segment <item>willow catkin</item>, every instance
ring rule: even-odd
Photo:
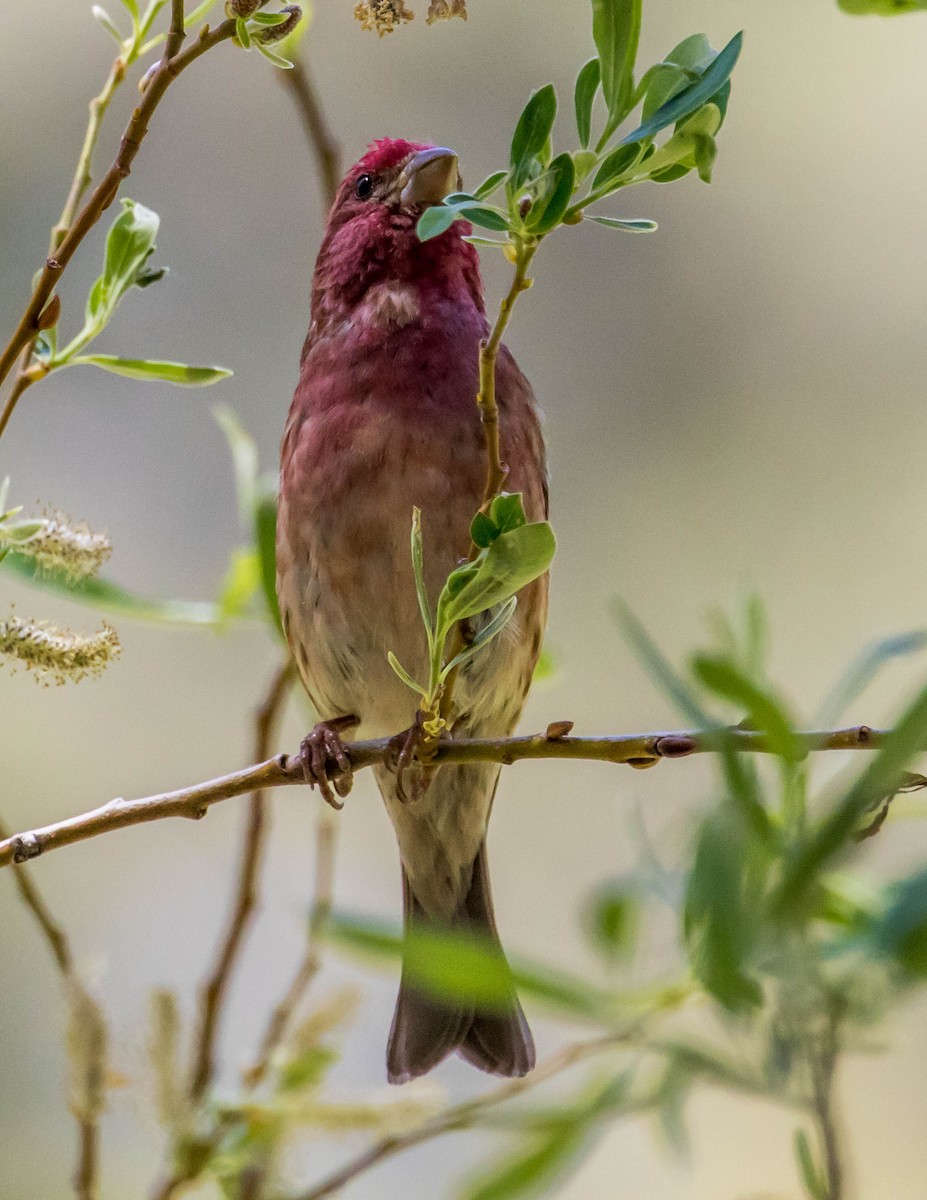
[[[14,614],[0,620],[0,653],[21,663],[41,677],[59,684],[97,675],[122,652],[116,631],[107,623],[95,634],[85,635],[61,628],[49,622],[25,620]]]

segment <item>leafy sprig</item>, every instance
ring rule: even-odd
[[[553,135],[559,105],[554,85],[548,84],[534,92],[521,114],[512,139],[508,169],[495,171],[473,192],[454,192],[422,214],[417,229],[423,241],[439,235],[461,218],[491,232],[507,234],[506,239],[474,237],[476,244],[502,248],[514,262],[523,244],[535,244],[562,225],[575,225],[585,220],[626,232],[649,232],[657,228],[653,221],[588,214],[587,209],[626,187],[645,182],[672,182],[695,170],[704,182],[710,182],[717,153],[715,138],[725,118],[731,88],[730,79],[742,48],[742,34],[736,34],[720,52],[713,50],[703,33],[687,37],[636,81],[635,72],[642,0],[597,0],[593,5],[593,34],[598,53],[578,72],[573,96],[578,149],[554,154]],[[601,92],[605,113],[603,130],[592,148],[596,100]],[[615,142],[616,131],[639,106],[642,120],[634,130]],[[672,125],[670,137],[657,146],[656,137]],[[490,200],[504,188],[504,196],[496,204]]]
[[[426,726],[426,732],[435,737],[441,729],[437,715],[447,678],[500,634],[515,613],[518,592],[548,570],[557,546],[549,523],[527,521],[520,494],[501,494],[493,500],[487,512],[478,511],[471,525],[471,537],[477,551],[471,560],[456,568],[447,578],[433,611],[424,576],[424,551],[420,510],[412,509],[411,552],[416,593],[428,649],[428,681],[419,683],[390,650],[388,660],[396,675],[420,697],[420,707],[434,727]],[[457,623],[483,616],[468,644],[445,660],[447,640]]]

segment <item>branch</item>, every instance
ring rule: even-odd
[[[328,206],[334,201],[341,175],[340,158],[340,147],[331,134],[327,124],[310,75],[302,57],[296,57],[292,69],[276,72],[281,84],[290,91],[302,120],[307,138],[316,156],[323,196]]]
[[[486,444],[487,470],[481,511],[486,512],[504,485],[509,468],[501,460],[499,419],[495,385],[495,369],[501,342],[519,295],[530,287],[527,272],[539,244],[518,241],[516,265],[509,291],[500,303],[498,315],[488,338],[481,342],[479,352],[479,389],[476,399]],[[448,675],[440,700],[439,715],[446,722],[450,721],[453,696],[459,667],[455,667]],[[459,622],[454,629],[444,660],[450,662],[463,650],[466,643],[465,623]],[[473,562],[480,549],[471,541],[467,556]],[[432,749],[430,745],[424,749],[424,757],[431,761]]]
[[[308,936],[303,958],[284,996],[274,1009],[266,1027],[255,1062],[245,1073],[245,1084],[255,1088],[265,1077],[275,1052],[285,1039],[296,1011],[321,966],[321,946],[332,903],[334,855],[336,832],[335,816],[330,806],[322,801],[316,827],[314,885],[310,911]]]
[[[695,754],[716,752],[723,747],[746,753],[770,752],[764,733],[736,728],[582,738],[559,736],[566,723],[558,722],[548,727],[548,733],[501,739],[443,739],[438,745],[433,762],[493,762],[507,765],[530,759],[590,760],[642,768],[653,766],[662,759],[675,759]],[[0,841],[0,867],[33,859],[46,852],[122,828],[171,817],[202,818],[213,804],[253,791],[307,783],[299,757],[282,754],[264,762],[188,788],[128,801],[118,798],[95,810]],[[889,732],[862,725],[838,730],[798,732],[795,737],[806,753],[834,750],[879,749]],[[383,738],[346,744],[346,749],[354,771],[382,763],[394,739]]]
[[[480,1097],[448,1108],[407,1133],[387,1136],[339,1170],[306,1192],[301,1193],[295,1200],[320,1200],[339,1191],[350,1181],[386,1159],[428,1140],[472,1126],[487,1110],[517,1097],[578,1063],[635,1040],[639,1032],[639,1025],[629,1030],[570,1045],[560,1050],[535,1068],[528,1076],[507,1081]]]
[[[25,905],[33,914],[52,953],[71,1007],[73,1023],[76,1014],[85,1013],[95,1017],[99,1010],[80,980],[67,936],[52,914],[26,867],[19,865],[14,868],[15,884]],[[74,1113],[78,1126],[78,1151],[73,1180],[77,1200],[94,1200],[97,1194],[99,1133],[98,1114],[94,1105],[74,1105]],[[0,821],[0,837],[9,838],[9,832]]]
[[[117,196],[121,183],[130,173],[132,164],[148,131],[149,122],[171,83],[192,63],[210,49],[235,35],[236,22],[231,19],[224,20],[213,31],[205,24],[194,42],[184,50],[179,50],[183,35],[182,16],[179,34],[176,25],[176,12],[183,7],[175,1],[171,26],[163,57],[148,76],[142,99],[126,126],[115,161],[95,188],[53,254],[47,258],[21,320],[0,356],[0,385],[5,380],[21,352],[32,343],[40,328],[39,319],[69,262],[87,234],[96,224]],[[0,417],[0,436],[2,436],[19,396],[25,388],[11,394]]]
[[[229,980],[257,903],[257,882],[266,840],[266,791],[259,787],[251,794],[247,827],[241,853],[236,890],[225,933],[212,971],[201,992],[199,1026],[194,1048],[189,1097],[195,1102],[201,1098],[213,1076],[215,1045],[219,1019]],[[272,679],[268,693],[255,714],[255,757],[260,760],[270,754],[293,678],[293,662],[288,656]]]

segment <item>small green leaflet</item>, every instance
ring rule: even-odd
[[[193,366],[167,361],[132,359],[109,355],[92,354],[73,358],[65,365],[95,365],[106,371],[132,379],[161,381],[180,386],[197,387],[208,386],[230,376],[232,372],[228,369],[217,367]]]
[[[646,121],[621,140],[623,144],[652,138],[664,128],[683,119],[711,100],[730,78],[742,49],[743,33],[739,32],[733,37],[696,82],[674,96],[664,104]]]
[[[583,218],[605,227],[632,233],[650,233],[656,231],[658,226],[655,221],[648,219],[623,219],[591,215],[587,215]]]

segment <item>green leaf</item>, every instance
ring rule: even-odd
[[[89,577],[72,582],[59,573],[36,570],[32,560],[11,554],[4,564],[4,569],[12,571],[28,582],[42,589],[57,593],[69,599],[97,610],[147,622],[180,626],[207,626],[218,627],[222,622],[222,615],[218,605],[208,602],[172,600],[155,600],[138,596],[119,586],[99,577]]]
[[[544,1135],[532,1139],[527,1150],[522,1149],[512,1156],[506,1158],[472,1182],[463,1194],[465,1200],[514,1200],[549,1194],[549,1190],[585,1148],[587,1140],[587,1130],[581,1122],[575,1121],[556,1122]]]
[[[453,572],[446,583],[438,602],[436,623],[439,630],[446,630],[458,621],[488,610],[516,595],[523,587],[545,573],[553,558],[557,544],[548,522],[536,522],[511,529],[497,537],[472,563]]]
[[[658,64],[652,71],[642,107],[642,118],[645,123],[666,103],[692,83],[690,72],[669,62]]]
[[[655,232],[659,226],[655,221],[648,219],[623,219],[592,215],[585,215],[584,219],[606,227],[632,233],[648,233]]]
[[[489,175],[479,186],[473,194],[475,199],[482,200],[487,199],[504,183],[508,176],[508,171],[500,170]]]
[[[500,249],[504,249],[507,244],[507,240],[492,239],[476,235],[465,235],[462,239],[472,245]]]
[[[316,1045],[311,1047],[291,1060],[284,1063],[279,1073],[279,1088],[281,1092],[305,1091],[317,1087],[325,1078],[330,1068],[339,1058],[338,1052],[329,1047]]]
[[[743,32],[735,35],[695,83],[686,88],[660,107],[652,116],[622,140],[623,144],[651,138],[671,124],[678,122],[712,100],[729,79],[742,49]]]
[[[665,63],[677,65],[697,75],[701,75],[711,64],[717,56],[717,52],[712,48],[705,34],[697,33],[684,39],[665,56]]]
[[[421,686],[402,665],[396,656],[392,651],[388,651],[387,656],[387,660],[391,668],[400,680],[408,687],[415,692],[423,697],[427,697],[427,689]]]
[[[555,677],[558,669],[554,655],[546,644],[541,649],[533,672],[532,683],[545,683]]]
[[[444,667],[441,672],[441,680],[446,679],[450,672],[460,666],[474,656],[500,633],[513,615],[517,606],[517,598],[513,596],[505,604],[501,605],[493,619],[486,623],[474,639],[471,644],[454,656]]]
[[[838,6],[844,11],[852,15],[869,15],[894,16],[927,9],[927,0],[838,0]]]
[[[652,179],[665,182],[669,180],[669,171],[681,169],[683,173],[696,166],[705,183],[709,181],[716,153],[714,136],[720,125],[720,112],[716,105],[709,103],[680,123],[671,138],[646,159],[644,164]]]
[[[258,481],[258,453],[255,441],[247,432],[234,411],[228,405],[218,404],[213,407],[213,416],[227,440],[233,463],[237,498],[242,525],[247,528],[251,525],[257,501]]]
[[[807,1134],[804,1129],[797,1129],[795,1136],[795,1153],[804,1186],[810,1200],[828,1200],[829,1190],[826,1180],[816,1164]]]
[[[333,918],[327,929],[327,935],[337,944],[375,960],[392,962],[402,957],[404,966],[424,989],[443,998],[451,996],[490,1008],[509,1009],[513,981],[519,992],[570,1016],[612,1022],[618,1015],[625,1016],[612,992],[589,985],[580,978],[536,964],[518,963],[513,969],[501,958],[497,943],[466,929],[441,930],[425,926],[414,927],[405,934],[379,921],[341,914]]]
[[[255,549],[250,546],[233,550],[225,577],[218,598],[218,605],[221,617],[225,621],[241,616],[247,609],[258,588],[260,581],[260,564],[258,555]]]
[[[510,1008],[512,995],[511,973],[497,945],[489,938],[464,929],[440,930],[426,926],[412,926],[404,936],[377,922],[337,915],[330,920],[326,935],[336,942],[377,958],[395,958],[402,954],[404,972],[422,989],[439,998],[454,998],[477,1004],[491,1011],[505,1012]]]
[[[601,69],[599,59],[595,57],[586,63],[577,76],[574,95],[574,104],[576,123],[580,144],[584,150],[589,146],[591,135],[591,124],[593,103],[601,81]]]
[[[818,874],[847,844],[862,817],[888,795],[896,792],[899,777],[912,758],[927,745],[927,688],[925,688],[901,717],[870,764],[842,799],[797,850],[786,864],[775,899],[775,911],[782,917],[802,904]]]
[[[236,19],[236,29],[235,36],[243,50],[250,50],[253,44],[247,23],[241,16]]]
[[[137,0],[121,0],[121,2],[128,12],[133,21],[133,24],[137,22],[139,15]]]
[[[612,882],[600,887],[593,895],[584,912],[584,923],[587,934],[593,945],[611,965],[632,952],[639,924],[639,907],[633,894],[626,886]]]
[[[91,354],[72,358],[67,365],[94,365],[111,373],[134,379],[160,381],[180,386],[197,387],[208,386],[232,375],[231,370],[217,367],[191,366],[170,361],[130,359],[111,355]]]
[[[456,220],[461,219],[461,213],[456,209],[441,205],[434,205],[425,209],[418,221],[416,232],[420,241],[425,242],[446,232]]]
[[[575,184],[575,169],[572,157],[569,153],[562,153],[555,158],[539,181],[537,194],[526,217],[526,227],[533,233],[540,235],[546,234],[558,225],[565,214],[572,198]]]
[[[736,1012],[755,1007],[761,1003],[761,991],[758,983],[749,972],[748,963],[757,932],[759,903],[765,878],[765,860],[741,809],[730,801],[726,801],[702,823],[693,867],[687,885],[685,908],[685,935],[693,971],[711,995],[727,1008]]]
[[[651,1048],[668,1056],[673,1064],[691,1078],[696,1077],[703,1078],[720,1085],[729,1091],[738,1091],[750,1094],[767,1094],[763,1082],[749,1067],[725,1056],[709,1043],[701,1044],[695,1040],[667,1039],[655,1039],[650,1042]]]
[[[490,506],[489,515],[497,531],[497,535],[519,528],[527,524],[527,518],[524,510],[522,494],[501,492],[493,499]]]
[[[255,24],[263,26],[273,27],[283,23],[289,19],[290,14],[285,12],[268,13],[257,11],[251,15],[250,20]]]
[[[636,60],[641,24],[641,0],[592,0],[593,18],[593,35],[601,67],[601,86],[609,114],[607,133],[616,128],[629,109],[633,90],[633,73]]]
[[[121,46],[124,39],[109,14],[100,5],[92,5],[92,14],[94,18],[109,35],[116,41],[117,45]]]
[[[413,515],[411,531],[411,553],[416,591],[420,614],[427,638],[430,659],[434,651],[433,618],[424,575],[424,555],[421,522],[421,512],[417,507],[413,507]]]
[[[154,249],[159,226],[159,216],[131,199],[123,198],[121,202],[123,211],[114,222],[107,235],[103,273],[95,283],[88,297],[86,319],[99,327],[106,324],[121,299],[134,284]]]
[[[837,720],[849,706],[855,702],[883,666],[893,659],[916,653],[927,647],[927,631],[920,630],[881,639],[866,647],[853,661],[835,685],[822,705],[815,719],[823,727],[827,727]]]
[[[271,49],[261,41],[255,40],[253,43],[264,58],[268,60],[271,64],[280,69],[293,69],[294,63]]]
[[[603,197],[615,189],[618,179],[632,168],[641,156],[643,147],[633,143],[629,145],[620,145],[606,155],[593,178],[592,191],[598,197]]]
[[[428,207],[419,219],[417,227],[417,237],[424,242],[445,232],[457,219],[466,219],[479,226],[496,231],[509,231],[509,220],[499,211],[481,204],[473,197],[466,193],[451,193],[442,204]]]
[[[511,170],[511,189],[516,192],[535,172],[538,162],[542,160],[549,141],[557,110],[557,100],[553,84],[548,84],[532,94],[519,119],[513,137],[510,156]]]
[[[749,719],[750,726],[766,733],[769,748],[772,752],[790,763],[796,763],[804,757],[804,753],[794,734],[793,724],[781,703],[770,693],[748,678],[732,663],[721,658],[699,654],[693,660],[693,672],[703,685],[716,695],[739,707]]]
[[[509,231],[509,221],[505,216],[493,209],[477,204],[468,204],[460,207],[459,214],[475,225],[495,231]]]
[[[471,539],[475,545],[481,548],[487,548],[498,535],[498,530],[493,520],[487,515],[478,510],[471,523],[470,530]]]
[[[254,509],[254,534],[260,562],[260,575],[263,595],[267,612],[279,635],[283,638],[283,630],[276,589],[276,541],[277,497],[274,492],[269,492],[260,497]]]
[[[890,902],[888,908],[873,921],[866,939],[880,955],[891,957],[911,976],[917,978],[927,977],[927,870],[923,870],[894,885],[890,890]]]
[[[674,671],[631,609],[620,598],[615,597],[611,605],[613,615],[638,660],[685,717],[700,729],[716,729],[719,724],[704,711],[692,691]]]

